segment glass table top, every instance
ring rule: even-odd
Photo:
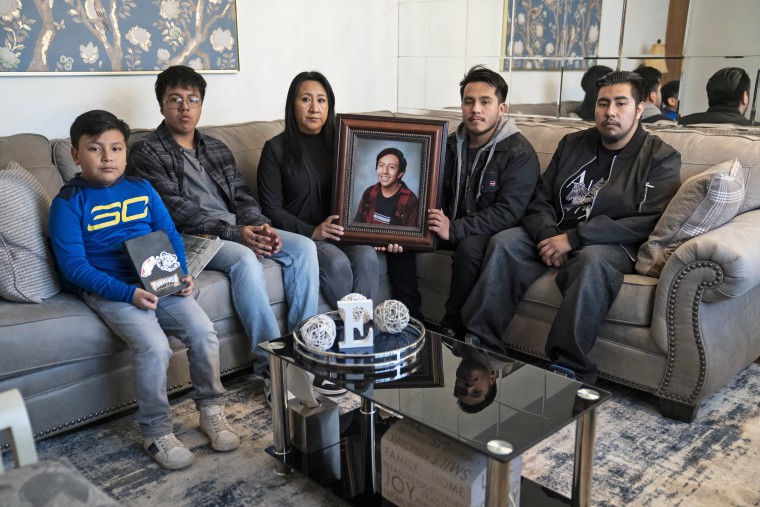
[[[358,368],[317,359],[303,349],[302,342],[291,335],[260,344],[262,350],[323,377],[401,416],[418,422],[495,459],[509,461],[608,399],[609,393],[528,364],[439,335],[421,327],[409,331],[422,333],[420,346],[414,353],[400,358],[395,366],[389,366],[385,360],[381,369]],[[375,335],[375,349],[384,352],[394,347],[385,341],[399,338],[380,333]],[[336,343],[328,352],[332,355],[341,353]],[[407,337],[401,341],[405,343],[414,342]],[[364,350],[365,354],[372,355],[374,350]],[[347,350],[355,355],[359,351]]]

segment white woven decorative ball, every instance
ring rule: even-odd
[[[380,331],[392,333],[398,333],[405,329],[409,322],[410,316],[407,307],[399,301],[390,299],[380,304],[374,309],[374,321],[375,325]]]
[[[306,344],[314,348],[321,350],[328,350],[333,344],[336,334],[336,327],[334,322],[328,315],[320,314],[309,319],[301,326],[300,331],[302,337]]]
[[[367,323],[370,319],[369,313],[365,310],[357,307],[354,311],[354,317],[357,321],[363,314],[363,323]],[[367,299],[364,295],[357,293],[350,293],[339,300],[342,301],[361,301]],[[344,310],[340,308],[338,310],[341,320],[345,320],[344,315]]]

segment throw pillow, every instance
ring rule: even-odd
[[[71,148],[72,146],[70,140],[67,138],[52,141],[53,145],[53,161],[65,183],[81,172],[81,168],[74,163],[71,153]]]
[[[34,176],[15,162],[11,162],[5,170],[0,171],[0,297],[17,302],[40,303],[43,299],[51,297],[61,290],[55,273],[52,255],[46,244],[49,211],[51,200],[41,185]]]
[[[696,236],[721,226],[736,216],[744,200],[745,186],[744,172],[738,160],[734,159],[717,165],[686,180],[681,186],[671,201],[646,242],[640,248],[637,255],[636,270],[639,274],[658,277],[671,254],[683,243]]]

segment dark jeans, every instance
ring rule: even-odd
[[[337,309],[337,301],[349,293],[359,293],[374,301],[376,296],[378,285],[378,263],[377,254],[373,247],[365,245],[338,245],[325,241],[315,241],[319,266],[320,285],[322,293],[330,306]]]
[[[446,312],[441,324],[452,329],[460,336],[464,334],[465,328],[462,318],[461,310],[480,275],[483,261],[491,235],[474,235],[463,238],[456,246],[449,242],[438,245],[440,249],[451,249],[455,251],[453,258],[451,281],[448,298],[445,305]]]
[[[418,289],[416,275],[416,254],[410,251],[406,251],[401,253],[386,253],[386,259],[387,267],[393,298],[403,303],[409,311],[411,316],[419,320],[423,319],[420,308],[421,304],[421,298]]]
[[[459,334],[463,334],[465,330],[461,315],[461,309],[480,274],[482,262],[491,236],[483,235],[473,235],[465,238],[456,245],[446,241],[440,241],[437,249],[446,250],[450,249],[455,251],[453,259],[451,281],[448,299],[445,306],[446,312],[442,322],[443,326],[451,328]],[[401,254],[387,254],[388,271],[394,297],[404,303],[409,308],[411,316],[421,319],[420,306],[420,296],[418,291],[416,273],[416,254],[412,252],[405,252]]]
[[[588,383],[596,380],[597,366],[586,356],[594,344],[600,328],[623,283],[624,274],[633,272],[634,263],[623,248],[617,245],[593,245],[571,252],[567,264],[558,270],[556,283],[563,296],[550,330],[545,350],[550,360],[575,371]],[[462,313],[466,329],[480,338],[483,343],[504,350],[505,346],[501,338],[515,313],[517,304],[533,282],[549,269],[540,260],[536,247],[523,227],[517,227],[499,233],[492,238],[488,245],[481,274],[463,308]]]

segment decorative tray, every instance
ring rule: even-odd
[[[322,350],[308,345],[301,335],[300,330],[303,323],[299,324],[293,333],[296,356],[304,360],[321,365],[329,366],[331,371],[339,370],[352,372],[379,372],[405,369],[412,366],[419,360],[419,356],[425,344],[425,327],[418,319],[411,318],[406,328],[399,333],[389,333],[380,331],[371,320],[365,326],[365,335],[368,328],[372,328],[374,335],[374,343],[372,347],[365,347],[357,349],[339,349],[338,344],[343,338],[344,327],[337,311],[332,311],[325,314],[335,322],[336,330],[336,336],[332,347],[327,350]]]

